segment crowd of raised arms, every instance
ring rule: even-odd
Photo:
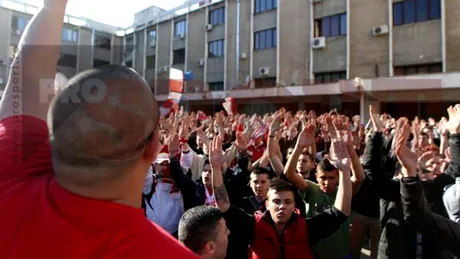
[[[62,88],[54,92],[42,82],[56,75],[66,0],[46,0],[24,32],[0,106],[0,258],[90,258],[234,258],[281,259],[308,258],[331,259],[360,258],[362,246],[370,239],[371,258],[419,259],[457,258],[460,254],[460,104],[449,108],[441,120],[396,118],[369,107],[370,121],[365,123],[357,116],[350,118],[335,110],[319,115],[312,111],[289,111],[282,109],[270,114],[259,115],[219,112],[210,116],[200,111],[177,111],[162,118],[154,96],[145,80],[133,70],[124,66],[112,65],[86,71],[75,76]]]

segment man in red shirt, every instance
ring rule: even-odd
[[[147,83],[133,70],[120,66],[110,66],[102,69],[92,70],[78,75],[49,103],[54,90],[52,84],[44,84],[47,78],[54,78],[56,72],[65,10],[67,0],[45,0],[44,7],[37,13],[24,33],[0,106],[0,210],[0,248],[1,258],[199,258],[167,233],[146,219],[141,208],[141,195],[147,170],[158,153],[159,146],[158,121],[158,107]]]

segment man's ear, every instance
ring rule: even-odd
[[[153,161],[157,156],[159,154],[162,147],[162,146],[159,140],[159,131],[152,136],[152,140],[147,144],[144,150],[143,156],[148,160]]]
[[[267,200],[266,198],[265,203],[266,208],[267,210],[269,205],[268,198],[268,194],[267,196]]]
[[[203,250],[204,254],[209,255],[215,254],[216,250],[216,243],[213,241],[209,241],[211,242],[206,243],[203,248]]]

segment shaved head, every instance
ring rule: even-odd
[[[53,164],[57,175],[62,174],[80,184],[92,184],[121,176],[121,171],[125,170],[135,163],[156,133],[159,117],[157,104],[149,86],[141,76],[133,70],[124,66],[116,65],[111,65],[100,68],[89,70],[79,74],[70,80],[64,88],[60,90],[51,104],[48,114],[48,123],[50,138],[53,154]]]

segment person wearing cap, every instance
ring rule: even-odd
[[[147,173],[144,185],[143,198],[143,203],[146,217],[160,226],[165,230],[177,238],[178,227],[180,219],[185,211],[184,206],[184,202],[182,193],[175,182],[171,177],[170,156],[166,145],[160,152]]]

